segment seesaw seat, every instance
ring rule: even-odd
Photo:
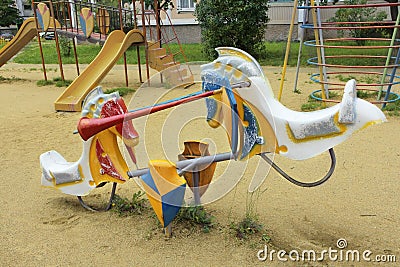
[[[76,182],[82,180],[81,174],[79,168],[79,162],[67,162],[63,156],[56,151],[52,150],[42,154],[40,157],[40,163],[43,171],[42,178],[42,182],[53,184],[53,181],[57,185],[64,184],[72,182]]]
[[[339,105],[329,109],[325,109],[317,113],[311,113],[314,115],[320,115],[315,117],[303,116],[304,113],[296,112],[290,117],[286,118],[290,129],[293,134],[295,139],[303,139],[316,136],[324,136],[334,134],[339,134],[345,131],[345,127],[340,124],[350,124],[355,122],[355,107],[356,85],[355,80],[351,80],[346,83],[342,100]],[[292,111],[281,105],[281,109],[287,109],[282,113],[285,114]]]

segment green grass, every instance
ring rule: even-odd
[[[40,50],[37,41],[31,41],[14,60],[15,63],[26,64],[41,64]],[[77,46],[78,63],[83,64],[87,64],[91,63],[101,50],[101,46],[92,44],[81,44]],[[58,64],[58,59],[55,42],[53,41],[42,41],[42,46],[44,58],[46,64]],[[188,62],[206,61],[201,52],[201,45],[197,44],[184,44],[183,47],[184,52],[187,57]],[[137,51],[136,47],[132,47],[127,50],[126,54],[127,64],[137,64]],[[69,56],[62,56],[61,59],[63,64],[75,64],[75,58],[73,53]],[[141,64],[145,62],[145,54],[143,46],[139,48]],[[179,48],[177,44],[170,44],[169,46],[172,52],[176,52]],[[122,56],[117,62],[117,64],[123,64],[124,60]],[[181,61],[178,57],[178,61]]]
[[[131,199],[117,195],[115,195],[113,200],[112,207],[112,211],[116,212],[119,216],[137,215],[141,215],[142,214],[150,209],[148,202],[146,198],[144,198],[145,194],[144,192],[140,191],[138,191],[133,194]]]
[[[72,80],[65,80],[63,81],[61,77],[57,77],[53,79],[53,82],[55,82],[55,86],[58,87],[65,87],[69,86],[72,82]]]
[[[378,95],[378,92],[376,91],[357,90],[357,97],[363,99],[367,99],[371,98],[376,99]]]
[[[253,215],[246,214],[246,216],[240,221],[236,223],[234,222],[231,223],[230,228],[233,230],[236,237],[241,240],[246,240],[253,236],[261,235],[261,241],[265,242],[269,242],[271,239],[266,232],[263,225],[261,224],[256,216],[251,216]]]
[[[397,100],[397,101],[390,103],[387,104],[383,110],[386,111],[389,116],[400,116],[400,100]],[[390,95],[389,98],[389,100],[392,100],[396,98],[396,96],[394,95]],[[385,96],[381,97],[384,98],[384,97]]]
[[[13,76],[11,78],[7,78],[0,75],[0,82],[6,82],[10,83],[16,81],[26,81],[26,79],[20,78]]]
[[[286,48],[286,42],[266,42],[266,53],[264,57],[257,59],[261,65],[278,66],[283,65]],[[41,57],[37,41],[31,41],[14,60],[14,62],[24,64],[41,64]],[[89,64],[98,54],[101,49],[101,45],[89,44],[79,44],[77,47],[78,62],[81,64]],[[349,55],[353,54],[374,55],[387,55],[387,49],[347,49],[325,48],[325,55],[343,55],[345,53]],[[338,59],[327,59],[327,63],[331,64],[352,65],[383,65],[385,59],[353,58],[342,58]],[[181,44],[184,51],[188,62],[199,62],[210,61],[202,54],[202,44]],[[42,43],[44,58],[46,64],[58,64],[58,59],[54,40],[44,40]],[[292,42],[289,55],[288,66],[296,66],[297,61],[300,42]],[[301,61],[301,66],[307,66],[307,59],[316,56],[316,49],[313,47],[303,46]],[[136,47],[130,47],[126,53],[127,64],[137,64],[137,54]],[[61,56],[63,64],[74,64],[76,60],[72,52],[70,56]],[[139,48],[141,63],[145,62],[144,46]],[[169,47],[173,53],[179,51],[178,44],[170,44]],[[183,57],[179,55],[177,61],[184,62]],[[349,46],[349,42],[335,43],[335,45],[345,44]],[[123,64],[123,58],[118,60],[117,64]]]
[[[342,82],[346,82],[352,79],[354,79],[358,82],[356,83],[365,83],[367,84],[380,83],[380,76],[378,75],[373,74],[371,75],[367,74],[363,74],[362,76],[357,77],[353,75],[344,75],[340,74],[335,76],[338,80]]]
[[[308,98],[308,102],[301,105],[301,110],[304,111],[312,111],[317,110],[324,109],[328,106],[322,104],[324,103],[315,99],[310,96]],[[337,92],[333,91],[329,91],[329,98],[332,99],[336,98],[340,95]],[[322,93],[315,93],[314,95],[319,98],[322,98]]]
[[[197,225],[202,227],[203,232],[208,233],[213,226],[214,224],[215,217],[211,215],[205,210],[203,206],[190,206],[188,207],[182,207],[177,215],[176,220],[178,222],[185,222],[190,224],[193,226]]]
[[[38,80],[36,84],[38,84],[36,85],[40,87],[42,86],[46,86],[55,84],[54,83],[54,82],[50,80]]]
[[[301,111],[313,111],[326,108],[328,106],[324,105],[322,101],[318,101],[309,96],[307,103],[301,104]],[[388,104],[381,110],[386,111],[387,115],[392,116],[400,116],[400,100],[396,101]],[[378,93],[377,91],[357,90],[357,97],[368,101],[377,99]],[[329,99],[338,99],[343,97],[334,91],[329,91]],[[391,94],[388,100],[394,100],[398,96]],[[322,98],[321,93],[316,93],[315,96]],[[384,92],[381,98],[382,99],[386,98]]]
[[[311,101],[310,99],[307,103],[303,104],[302,103],[301,110],[304,111],[311,111],[318,110],[324,108],[322,107],[322,103],[321,101],[317,101],[313,99]]]
[[[14,60],[15,63],[26,64],[41,64],[41,59],[40,50],[37,41],[31,41],[17,56]],[[79,63],[83,64],[87,64],[91,62],[100,51],[101,47],[96,45],[78,45],[77,48],[78,59]],[[42,46],[45,64],[58,64],[58,60],[56,48],[54,41],[42,41]],[[74,64],[75,62],[74,55],[68,57],[62,56],[62,64]]]
[[[63,81],[61,77],[55,77],[57,78],[53,78],[53,80],[41,80],[37,81],[37,86],[42,86],[55,85],[57,87],[65,87],[69,86],[72,82],[71,80],[65,80]]]
[[[282,66],[284,62],[284,59],[286,51],[286,42],[266,42],[266,52],[265,57],[258,60],[261,65],[276,66]],[[288,62],[288,66],[296,66],[297,62],[299,48],[300,42],[292,42],[290,50]],[[305,66],[306,64],[307,57],[301,57],[301,65]]]
[[[120,96],[124,96],[130,93],[132,93],[136,91],[135,89],[126,87],[119,87],[117,88],[113,88],[105,91],[106,94],[108,94],[118,91]]]

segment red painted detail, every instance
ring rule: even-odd
[[[124,114],[128,111],[124,101],[122,98],[119,98],[115,100],[110,100],[105,103],[102,108],[101,113],[101,118],[111,117],[117,115]],[[116,125],[115,124],[116,129],[121,135],[124,138],[129,139],[133,139],[138,137],[139,136],[133,125],[132,121],[130,119],[129,121],[125,121]]]
[[[137,164],[137,160],[134,152],[132,148],[128,146],[126,146],[126,148],[134,164]]]
[[[107,154],[104,153],[104,150],[99,140],[96,140],[96,155],[101,167],[102,174],[107,174],[114,178],[115,178],[122,181],[126,181],[116,169],[110,158]]]

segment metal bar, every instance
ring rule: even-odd
[[[81,4],[79,4],[77,4],[81,2],[76,3],[78,2],[75,2],[75,8],[74,12],[76,25],[76,32],[79,33],[79,26],[80,22],[79,24],[78,10],[79,10],[80,13],[81,8]],[[79,5],[80,8],[78,9],[78,5]]]
[[[388,46],[351,46],[337,45],[339,46],[331,45],[324,45],[325,48],[347,48],[352,49],[375,49],[392,48],[400,48],[400,45]],[[309,42],[304,42],[309,46],[314,46],[318,48],[322,47],[322,45],[314,45]],[[357,39],[360,40],[361,40],[361,38]]]
[[[323,34],[322,29],[318,29],[320,41],[321,49],[321,56],[322,64],[326,64],[325,59],[325,52]],[[317,13],[317,23],[318,27],[321,27],[321,20],[320,9],[316,9]],[[325,82],[327,82],[326,66],[323,66],[323,78]],[[324,85],[326,99],[327,98],[329,98],[329,89],[327,85],[327,84]],[[319,6],[319,1],[315,1],[316,5]]]
[[[50,5],[50,11],[53,18],[54,33],[55,37],[56,48],[58,60],[60,71],[62,81],[65,81],[64,73],[63,68],[61,54],[60,49],[59,40],[56,27],[56,21],[54,16],[54,12],[52,0],[49,1]]]
[[[390,67],[388,68],[396,67],[396,64],[385,66],[370,65],[362,66],[349,66],[343,65],[325,64],[321,64],[315,63],[311,61],[306,62],[311,65],[322,66],[332,67],[339,68],[347,68],[362,69],[379,68],[385,68]]]
[[[288,35],[286,48],[284,60],[284,64],[283,65],[281,78],[278,96],[278,101],[281,101],[281,99],[283,91],[283,87],[286,73],[289,55],[290,49],[291,41],[294,25],[296,14],[296,9],[298,2],[298,0],[294,0],[294,6],[293,6],[291,22]]]
[[[335,169],[336,163],[336,159],[335,154],[333,148],[330,148],[329,151],[331,161],[331,165],[330,168],[323,178],[317,181],[313,182],[302,182],[295,179],[290,176],[285,172],[278,166],[269,158],[267,157],[265,153],[260,154],[260,156],[284,178],[290,182],[298,186],[303,187],[314,187],[322,184],[328,180],[332,175]]]
[[[215,162],[219,162],[234,159],[234,155],[230,152],[225,152],[227,153],[222,153],[214,155],[201,157],[179,161],[176,164],[178,171],[184,169],[188,171],[192,171],[199,166],[204,165],[208,165]],[[128,171],[127,174],[130,178],[137,177],[141,176],[147,173],[150,170],[147,168],[143,168],[141,169],[130,171]]]
[[[393,21],[347,21],[343,22],[339,21],[334,21],[336,22],[323,22],[322,25],[339,25],[344,24],[342,25],[355,24],[378,24],[376,23],[383,24],[394,25]]]
[[[81,196],[77,196],[78,200],[82,207],[90,211],[96,212],[103,211],[107,211],[111,209],[112,207],[113,201],[115,196],[116,186],[117,188],[117,183],[114,182],[112,188],[112,190],[110,196],[109,201],[107,205],[104,209],[97,209],[86,204],[82,198]]]
[[[321,52],[321,48],[319,40],[319,32],[316,28],[318,25],[316,10],[312,10],[311,14],[312,16],[313,21],[314,31],[315,42],[317,49],[316,49],[319,67],[319,71],[320,77],[324,77],[323,73],[323,69],[321,64],[322,62]],[[321,82],[321,89],[322,97],[325,99],[327,99],[327,97],[324,89],[326,88],[324,86]],[[315,0],[311,0],[311,5],[314,6],[315,4]],[[315,6],[318,8],[321,6]],[[325,107],[324,105],[323,103],[323,107]]]
[[[308,10],[304,10],[302,20],[302,24],[300,27],[301,30],[300,35],[300,41],[298,53],[298,57],[297,61],[295,78],[293,92],[296,92],[297,90],[297,86],[299,73],[301,60],[302,51],[304,39],[304,35],[306,30],[303,26],[305,23],[308,17]],[[308,5],[308,0],[306,0],[305,4]]]
[[[201,204],[200,199],[199,183],[200,179],[200,173],[201,172],[197,171],[197,168],[196,168],[196,172],[195,170],[192,174],[193,182],[193,186],[194,202],[196,206],[200,205]]]
[[[386,76],[392,53],[393,53],[393,49],[391,48],[389,48],[385,65],[385,69],[384,69],[381,81],[381,85],[382,84],[384,83]],[[397,27],[393,29],[392,39],[390,43],[390,47],[392,47],[393,46],[396,39],[398,28],[397,30]],[[377,98],[377,100],[380,100],[382,93],[383,89],[383,85],[380,88]],[[400,21],[400,11],[396,19],[396,24],[394,25],[398,26]],[[395,67],[394,70],[396,69]]]
[[[79,66],[77,52],[76,45],[75,40],[76,42],[76,37],[75,35],[72,39],[74,53],[75,61],[75,63],[78,77],[80,75],[80,71]]]
[[[141,66],[140,51],[140,49],[138,45],[136,48],[137,57],[137,61],[138,71],[140,83],[143,83],[142,75]]]
[[[389,97],[394,80],[396,72],[398,66],[400,54],[400,49],[398,49],[398,50],[395,62],[395,67],[393,67],[389,83],[389,85],[386,91],[384,99],[385,102],[383,103],[382,108],[385,108]],[[379,92],[382,93],[381,89]],[[380,98],[377,99],[380,100]]]
[[[150,84],[150,78],[149,59],[149,54],[148,50],[149,48],[147,39],[146,24],[145,12],[144,5],[144,0],[140,0],[141,4],[141,8],[142,10],[141,14],[142,20],[142,29],[145,42],[145,52],[146,70],[146,76],[149,86]]]
[[[332,26],[322,26],[323,25],[332,25],[330,24],[326,24],[322,23],[321,26],[320,26],[314,27],[317,29],[336,30],[351,29],[372,29],[391,28],[399,28],[400,26],[387,25],[367,26],[336,26],[338,27]],[[303,26],[305,27],[303,28],[314,28],[313,25],[311,24],[307,24]],[[347,23],[350,24],[356,24],[354,23]],[[370,23],[366,23],[364,24],[368,24]],[[362,23],[357,23],[360,24]]]
[[[76,42],[77,40],[75,35],[72,39],[74,52],[75,61],[77,73],[78,77],[80,74],[79,65],[76,46]],[[70,4],[68,1],[67,5],[68,17],[70,23],[69,27],[66,22],[65,25],[65,30],[67,30],[69,28],[71,28],[73,33],[74,28],[73,28],[72,13]],[[71,4],[72,6],[72,3]]]
[[[128,88],[129,83],[128,80],[128,75],[127,62],[126,53],[125,51],[123,55],[124,65],[124,70],[125,80],[125,84]],[[123,26],[122,9],[122,2],[123,1],[119,0],[118,3],[119,18],[120,26],[120,30],[123,31]]]
[[[340,5],[324,6],[320,6],[318,7],[313,5],[313,3],[311,3],[311,6],[298,6],[299,9],[313,9],[317,8],[328,9],[350,8],[358,8],[377,7],[398,6],[400,5],[400,3],[389,3],[375,4],[371,4],[353,5]]]
[[[47,76],[45,62],[43,52],[43,50],[39,33],[39,28],[37,16],[36,12],[35,3],[36,2],[32,1],[32,9],[33,9],[36,26],[37,32],[37,38],[39,46],[39,48],[41,56],[42,67],[45,81],[47,81]]]
[[[145,109],[162,105],[166,104],[180,100],[202,94],[205,92],[199,91],[193,93],[176,98],[171,99],[158,103],[154,105],[142,107],[134,110],[129,110],[129,112],[137,112],[137,111]],[[233,89],[239,88],[250,87],[251,83],[248,81],[242,81],[244,82],[240,82],[232,84],[231,87]]]
[[[154,9],[156,17],[156,22],[157,36],[157,40],[160,41],[160,48],[161,46],[161,35],[160,14],[160,9],[159,2],[158,0],[154,0]]]
[[[140,83],[143,83],[141,67],[140,50],[139,46],[137,46],[136,49],[137,58],[137,62],[139,78]],[[133,17],[134,29],[136,29],[138,28],[137,21],[136,4],[136,0],[132,0],[133,12]],[[145,36],[144,38],[146,38]]]
[[[145,108],[132,112],[116,115],[110,117],[102,118],[94,118],[82,117],[78,124],[78,131],[83,140],[88,140],[92,136],[102,131],[120,123],[123,123],[124,120],[130,120],[144,116],[166,109],[203,98],[211,96],[215,94],[221,93],[221,89],[213,91],[209,91],[183,99],[157,106],[152,106]]]

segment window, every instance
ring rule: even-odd
[[[180,11],[194,11],[195,9],[195,4],[194,0],[177,0],[177,10]]]

